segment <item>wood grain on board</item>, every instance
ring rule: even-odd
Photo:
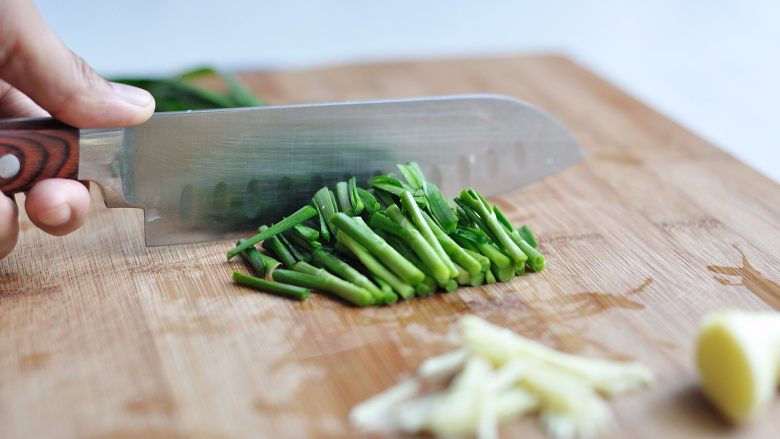
[[[652,367],[660,377],[655,387],[612,401],[617,420],[613,437],[655,438],[720,437],[774,437],[780,425],[780,404],[755,424],[735,431],[721,421],[699,395],[691,363],[692,340],[698,319],[707,311],[735,307],[753,310],[780,308],[780,187],[762,175],[563,57],[532,57],[383,64],[329,68],[321,70],[245,74],[244,78],[261,97],[275,103],[384,98],[471,92],[500,92],[530,101],[561,119],[585,148],[586,161],[558,175],[492,199],[516,222],[525,222],[537,231],[550,268],[506,283],[467,289],[384,308],[356,309],[320,295],[302,304],[232,286],[228,277],[234,267],[223,260],[229,242],[145,249],[140,211],[102,208],[98,195],[87,226],[62,240],[44,235],[23,218],[18,250],[0,262],[0,437],[156,438],[355,437],[345,420],[349,407],[394,383],[428,356],[448,351],[447,333],[460,315],[472,313],[563,350],[583,354],[641,361]],[[543,437],[534,419],[503,425],[505,437]]]

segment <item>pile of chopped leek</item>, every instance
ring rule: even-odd
[[[556,351],[474,316],[465,316],[460,321],[459,349],[423,362],[414,376],[355,406],[350,413],[350,423],[365,431],[389,433],[427,433],[447,437],[475,434],[479,439],[498,438],[498,423],[535,412],[546,431],[557,438],[592,437],[607,431],[611,423],[611,411],[603,398],[643,387],[653,380],[652,371],[637,363],[624,363],[571,355]]]
[[[233,278],[235,283],[300,300],[306,299],[312,290],[329,293],[357,306],[388,305],[403,299],[431,295],[439,291],[451,292],[464,285],[473,286],[507,281],[528,271],[540,272],[545,266],[545,257],[538,251],[535,236],[527,226],[516,228],[498,208],[473,189],[464,190],[450,202],[445,199],[437,187],[426,179],[418,165],[414,162],[399,165],[403,180],[389,174],[371,177],[368,190],[358,186],[355,178],[339,182],[333,188],[324,187],[315,193],[311,202],[277,223],[260,227],[257,234],[240,242],[226,254],[229,260],[240,254],[254,274],[250,275],[235,271]]]

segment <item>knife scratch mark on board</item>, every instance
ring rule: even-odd
[[[652,282],[652,278],[646,278],[640,285],[622,294],[587,291],[557,296],[532,302],[528,305],[534,308],[541,306],[547,310],[554,311],[557,318],[565,320],[583,317],[598,314],[611,308],[617,308],[635,310],[646,307],[642,303],[631,299],[629,296],[640,295]]]
[[[129,400],[125,405],[126,411],[136,414],[143,414],[160,413],[169,416],[175,414],[178,408],[175,400],[164,394],[157,395],[152,395],[148,397]]]
[[[496,312],[505,315],[508,308],[526,308],[525,312],[516,313],[516,329],[520,334],[539,341],[547,340],[564,350],[576,353],[591,348],[614,359],[629,359],[624,355],[613,352],[601,341],[586,335],[588,326],[575,323],[580,319],[597,315],[612,309],[621,309],[631,311],[644,309],[645,305],[632,297],[641,295],[652,282],[652,278],[646,278],[640,285],[620,294],[590,291],[571,293],[558,292],[556,296],[547,298],[524,300],[516,296],[504,294],[498,297],[468,303],[469,307],[481,314]]]
[[[679,229],[693,229],[695,228],[707,230],[720,228],[724,226],[718,219],[710,217],[704,217],[702,218],[695,218],[682,221],[662,222],[658,225],[665,231],[673,231]]]
[[[728,266],[708,265],[706,269],[715,274],[714,278],[718,283],[728,286],[744,286],[753,294],[775,310],[780,310],[780,284],[769,279],[760,272],[752,265],[747,257],[739,247],[734,246],[741,256],[742,266]],[[729,279],[728,277],[738,277],[741,279],[734,281]]]
[[[536,331],[535,338],[540,338],[546,335],[554,340],[561,348],[574,352],[580,352],[590,347],[615,359],[628,360],[625,355],[615,353],[599,340],[586,335],[587,325],[579,326],[574,323],[577,319],[598,315],[613,308],[634,311],[644,309],[644,304],[630,297],[641,295],[652,282],[652,278],[646,278],[640,285],[621,294],[590,291],[561,295],[550,298],[529,302],[529,307],[536,312],[525,326],[525,330]],[[558,321],[558,325],[550,324]]]
[[[601,241],[605,239],[603,235],[593,232],[586,233],[579,233],[560,235],[548,235],[550,236],[541,235],[536,238],[540,244],[562,244],[577,241]]]
[[[30,372],[38,370],[45,366],[49,362],[50,354],[45,352],[35,352],[22,356],[19,360],[19,370],[22,372]]]
[[[212,439],[227,439],[233,437],[223,434],[210,432],[186,430],[186,431],[175,429],[143,429],[139,430],[131,429],[116,429],[101,434],[86,436],[90,439],[178,439],[183,438]]]
[[[42,285],[38,286],[34,285],[26,285],[10,289],[0,290],[0,297],[23,296],[52,295],[60,292],[63,288],[58,284],[50,284],[48,285]]]
[[[625,153],[620,153],[616,152],[612,153],[605,152],[603,153],[599,153],[594,155],[595,158],[605,161],[617,163],[623,165],[634,166],[638,166],[642,165],[642,161],[637,158]]]
[[[442,326],[447,327],[461,314],[474,313],[486,318],[495,317],[501,320],[511,319],[514,327],[519,333],[542,342],[549,342],[569,352],[580,352],[589,348],[615,359],[628,359],[625,355],[615,353],[601,340],[587,335],[588,324],[578,324],[581,319],[597,315],[612,309],[635,311],[644,309],[646,305],[637,299],[653,281],[647,277],[639,285],[621,293],[586,291],[571,293],[557,291],[554,297],[525,299],[512,291],[502,291],[498,294],[491,294],[495,290],[477,289],[465,289],[457,295],[437,295],[417,303],[416,312],[403,312],[404,308],[398,308],[392,313],[362,309],[360,313],[351,315],[345,325],[359,327],[364,333],[377,328],[398,346],[402,354],[415,357],[415,352],[403,348],[408,344],[414,345],[421,341],[440,345],[446,343],[447,337],[446,330],[442,333]],[[338,338],[345,338],[348,334],[341,334]],[[350,347],[358,350],[359,345]],[[420,321],[420,315],[426,316]]]

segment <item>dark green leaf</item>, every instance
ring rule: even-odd
[[[516,230],[524,240],[530,245],[534,248],[538,248],[538,244],[535,236],[531,229],[525,225],[523,225]]]
[[[514,228],[510,221],[506,218],[502,211],[496,206],[493,206],[492,209],[496,216],[499,222],[506,231],[511,234],[514,230]]]
[[[407,186],[395,177],[384,175],[373,176],[369,181],[369,184],[376,189],[387,192],[395,196],[400,196],[400,194],[407,190],[414,190]]]
[[[261,106],[265,104],[255,97],[253,93],[244,85],[236,75],[226,72],[220,72],[219,74],[222,79],[228,86],[228,96],[233,102],[234,106],[239,107],[246,107]]]
[[[365,207],[359,193],[355,177],[353,177],[348,180],[348,186],[350,201],[352,208],[352,215],[360,215]]]
[[[427,181],[423,183],[423,188],[427,201],[427,209],[433,218],[445,233],[450,233],[454,231],[457,225],[458,219],[453,209],[444,198],[436,185]]]
[[[397,165],[402,174],[410,187],[414,189],[421,189],[423,185],[426,180],[422,171],[419,166],[416,162],[412,162],[405,164],[399,164]]]
[[[351,202],[348,183],[344,181],[342,181],[335,184],[336,191],[335,192],[338,205],[340,211],[345,213],[350,216],[354,216],[353,212],[353,208]]]
[[[318,239],[320,235],[318,231],[310,227],[303,225],[294,225],[294,230],[307,240],[314,241]]]
[[[381,210],[381,206],[377,200],[372,193],[365,189],[358,187],[357,186],[356,191],[361,200],[364,207],[364,212],[370,217],[375,211]]]

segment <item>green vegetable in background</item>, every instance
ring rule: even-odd
[[[210,67],[202,67],[172,77],[158,78],[112,78],[112,81],[135,86],[149,91],[155,99],[157,112],[179,111],[209,109],[259,106],[266,105],[260,100],[232,73],[218,71]],[[227,92],[220,92],[199,84],[205,79],[219,79],[227,88]]]

